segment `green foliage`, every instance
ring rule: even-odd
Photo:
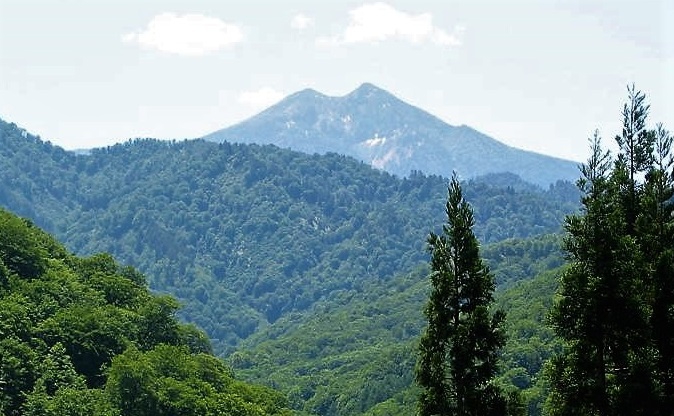
[[[63,387],[56,391],[54,395],[48,395],[42,390],[37,390],[29,394],[24,405],[22,414],[26,416],[62,416],[60,415],[85,416],[95,415],[98,416],[120,416],[118,409],[114,408],[103,391],[98,389],[77,388],[69,385]]]
[[[656,130],[646,129],[647,106],[644,95],[632,86],[628,90],[628,102],[624,105],[622,134],[615,138],[621,150],[615,160],[601,148],[598,133],[593,139],[591,157],[582,169],[583,176],[578,184],[583,193],[581,213],[567,218],[566,225],[568,236],[564,246],[572,263],[562,276],[558,299],[554,306],[551,318],[556,332],[563,341],[563,351],[552,359],[549,371],[551,386],[548,407],[550,414],[634,414],[663,415],[671,413],[673,386],[672,382],[671,347],[674,339],[672,321],[663,310],[671,309],[674,299],[671,282],[674,275],[674,260],[670,253],[674,240],[672,230],[674,223],[670,201],[673,193],[671,139],[661,126]]]
[[[421,306],[427,295],[427,285],[421,277],[427,273],[423,268],[416,272],[393,279],[385,287],[372,282],[359,293],[348,291],[334,292],[328,299],[334,307],[316,308],[313,321],[304,321],[302,328],[297,328],[299,314],[283,319],[248,341],[256,348],[247,352],[246,347],[229,359],[233,363],[239,358],[239,371],[248,378],[273,384],[288,392],[298,407],[321,414],[354,414],[399,409],[402,415],[413,411],[415,394],[409,394],[415,358],[414,346],[423,323]],[[49,336],[49,343],[74,340],[77,351],[86,351],[96,338],[114,340],[115,333],[122,333],[124,342],[137,343],[140,352],[148,347],[142,347],[139,314],[131,320],[131,331],[116,330],[122,317],[111,312],[116,309],[154,312],[143,319],[156,319],[163,306],[166,314],[173,313],[175,304],[164,298],[149,298],[143,283],[138,284],[138,275],[116,265],[109,256],[97,255],[86,259],[70,258],[52,263],[42,279],[28,281],[17,279],[12,280],[22,291],[13,290],[1,300],[2,328],[29,340],[32,332],[39,327],[43,337]],[[97,389],[68,387],[64,390],[59,389],[52,398],[36,389],[29,398],[31,409],[58,414],[71,398],[92,397],[88,400],[79,401],[82,413],[86,413],[94,406],[102,406],[95,414],[107,414],[106,403],[96,404]],[[3,374],[17,374],[6,377],[16,381],[12,386],[27,386],[20,391],[32,391],[38,372],[30,366],[40,361],[32,347],[26,346],[23,355],[18,351],[5,357],[22,357],[6,363]],[[506,270],[513,262],[520,247],[525,247],[532,243],[511,241],[485,250],[495,254],[490,262],[495,271]],[[208,345],[199,333],[180,325],[178,329],[179,338],[196,340],[188,347],[194,352],[201,352]],[[529,279],[534,268],[521,268],[521,274],[512,274],[515,281]],[[96,325],[96,321],[117,317],[114,325]],[[542,249],[535,252],[543,259],[551,254]],[[111,296],[112,288],[118,288],[125,295]],[[221,405],[239,403],[238,399],[229,399]],[[89,310],[83,307],[92,303],[100,309]],[[40,322],[32,323],[30,316],[39,317]],[[159,322],[171,322],[166,315]],[[58,312],[64,308],[75,313]]]
[[[0,120],[0,202],[54,232],[75,251],[91,257],[75,258],[51,247],[47,270],[50,283],[23,281],[21,294],[12,288],[12,306],[0,311],[15,328],[29,338],[37,327],[50,343],[79,338],[72,351],[85,354],[96,338],[108,342],[99,361],[109,367],[110,358],[134,345],[142,354],[152,350],[156,342],[188,346],[193,354],[212,350],[207,339],[192,327],[173,324],[173,312],[207,330],[217,354],[226,355],[242,377],[284,390],[294,407],[310,413],[347,414],[400,410],[399,415],[414,412],[413,368],[416,358],[415,345],[424,321],[421,312],[429,291],[425,276],[423,241],[430,224],[440,223],[446,179],[416,172],[402,180],[338,155],[308,156],[271,147],[205,143],[201,141],[169,142],[142,139],[94,151],[89,155],[75,155],[44,142]],[[573,186],[560,182],[543,191],[510,175],[493,175],[464,183],[465,196],[475,210],[475,235],[486,244],[482,253],[500,285],[506,289],[561,263],[555,237],[540,237],[530,241],[524,238],[559,230],[564,215],[575,210],[578,194]],[[152,289],[177,296],[185,308],[148,296],[144,277],[133,268],[120,267],[110,255],[93,254],[103,250],[147,273]],[[10,268],[4,273],[0,262],[0,294],[4,277],[8,287],[19,283]],[[116,326],[99,328],[89,315],[111,320]],[[87,381],[95,386],[106,381],[94,372],[94,363]],[[63,307],[85,315],[77,319],[57,314]],[[75,368],[83,368],[82,362],[72,358]],[[26,297],[31,308],[21,308]],[[505,385],[515,377],[503,377]],[[547,349],[544,343],[531,348]]]
[[[38,376],[36,369],[38,361],[38,355],[31,345],[14,337],[7,336],[0,339],[0,411],[5,415],[17,415],[22,404],[26,393],[31,391],[34,384]]]
[[[44,143],[11,124],[0,122],[0,145],[13,150],[0,153],[0,191],[0,204],[33,219],[61,238],[74,251],[85,256],[104,251],[146,273],[154,290],[174,295],[184,304],[179,316],[207,330],[217,354],[231,353],[242,340],[288,314],[307,311],[339,291],[361,292],[369,283],[388,280],[425,262],[423,240],[430,224],[439,223],[446,179],[416,172],[402,179],[377,171],[351,159],[334,154],[309,156],[269,146],[218,144],[199,141],[167,142],[140,139],[77,156]],[[464,194],[476,211],[475,235],[485,243],[558,231],[564,215],[576,209],[576,197],[561,182],[545,190],[526,184],[511,175],[494,175],[466,183]],[[107,296],[124,303],[125,289],[108,288]]]
[[[37,243],[37,235],[30,222],[17,217],[3,216],[0,219],[0,227],[4,231],[0,236],[0,260],[3,265],[3,271],[4,280],[5,282],[9,271],[26,278],[34,278],[43,273],[46,267],[46,253],[42,247]]]
[[[179,308],[179,304],[176,299],[168,295],[154,296],[138,308],[141,316],[137,323],[139,334],[139,344],[144,349],[148,349],[155,345],[160,344],[177,345],[180,339],[180,324],[175,320],[174,315]]]
[[[164,345],[160,345],[147,352],[131,349],[113,359],[108,374],[108,378],[105,389],[112,402],[121,411],[121,415],[138,416],[149,415],[204,415],[237,414],[248,416],[290,414],[283,409],[284,401],[283,397],[267,388],[254,387],[234,381],[231,372],[220,360],[206,354],[192,354],[187,348]]]
[[[563,240],[561,234],[546,234],[524,239],[509,239],[481,247],[481,255],[490,267],[498,271],[494,273],[496,285],[500,289],[506,289],[523,281],[529,280],[533,277],[550,270],[556,269],[565,264],[564,255],[561,246]]]
[[[505,324],[507,340],[501,355],[502,369],[499,375],[499,382],[506,386],[513,386],[521,392],[523,401],[526,406],[526,413],[532,416],[542,414],[544,402],[548,394],[549,389],[547,380],[544,376],[546,364],[551,357],[561,351],[561,343],[547,323],[548,315],[553,303],[553,295],[558,287],[558,278],[563,269],[553,269],[521,281],[503,291],[497,293],[496,300],[498,307],[506,313],[508,318]]]
[[[112,357],[124,351],[130,344],[129,335],[134,334],[133,321],[133,314],[110,305],[98,306],[91,306],[75,305],[58,311],[38,325],[36,332],[50,344],[61,343],[67,346],[68,354],[72,357],[73,363],[78,372],[85,376],[90,386],[98,387],[102,384],[104,377],[101,373],[101,367],[109,363]]]
[[[505,316],[501,310],[491,314],[489,308],[493,302],[494,278],[480,257],[478,241],[472,231],[474,221],[472,209],[463,197],[461,188],[455,175],[449,186],[446,207],[447,220],[441,235],[431,233],[428,239],[429,249],[431,253],[431,295],[424,313],[429,323],[419,342],[419,359],[415,374],[416,381],[422,390],[419,399],[419,415],[502,415],[506,413],[506,399],[502,391],[493,381],[497,368],[498,351],[505,343],[502,327]]]
[[[152,395],[134,397],[139,409],[155,407],[158,411],[150,414],[233,414],[251,415],[286,414],[284,397],[264,387],[253,386],[234,380],[231,371],[219,359],[207,354],[210,348],[205,335],[194,327],[178,323],[175,317],[178,304],[173,297],[152,295],[146,287],[141,275],[117,264],[109,255],[98,255],[84,259],[74,257],[44,232],[0,208],[0,252],[11,267],[2,269],[5,283],[0,295],[0,413],[9,416],[93,415],[116,416],[131,414],[115,394],[125,390],[114,384],[125,378],[123,364],[138,371],[152,387]],[[151,363],[150,371],[142,366],[148,359]],[[160,404],[149,401],[157,395]]]
[[[77,372],[70,359],[64,346],[59,342],[50,348],[43,361],[39,362],[37,366],[37,372],[39,376],[31,392],[27,395],[23,407],[23,415],[39,416],[54,416],[67,414],[77,416],[94,415],[113,416],[118,415],[118,411],[112,406],[101,390],[86,388],[85,378]]]
[[[236,353],[229,355],[228,360],[241,377],[277,388],[286,393],[293,408],[309,413],[326,415],[383,413],[394,415],[414,414],[419,391],[412,381],[418,340],[425,323],[422,311],[429,294],[428,269],[422,266],[412,273],[396,277],[385,285],[370,284],[362,293],[342,292],[329,299],[330,305],[280,319],[272,326],[267,326],[244,342]],[[520,274],[511,274],[517,282],[495,292],[496,304],[508,314],[505,326],[507,341],[501,356],[502,366],[497,383],[506,386],[517,386],[523,389],[523,401],[532,415],[540,414],[547,392],[541,364],[560,347],[551,330],[545,326],[545,321],[557,284],[557,270],[537,275],[537,268],[544,268],[551,258],[561,256],[559,247],[542,243],[549,240],[559,241],[559,237],[542,236],[540,246],[550,248],[550,252],[538,249],[538,257],[530,256],[531,262],[540,266],[519,268]],[[484,251],[492,254],[488,261],[495,276],[499,276],[502,270],[511,272],[520,248],[540,244],[516,240],[485,246]],[[514,370],[525,374],[525,383],[519,382],[513,375]]]
[[[230,355],[228,360],[240,375],[278,388],[287,393],[291,404],[295,409],[321,415],[362,414],[380,402],[397,397],[412,385],[416,340],[423,322],[420,306],[426,296],[426,283],[422,279],[425,269],[393,279],[387,288],[373,285],[360,294],[344,292],[334,298],[330,307],[316,308],[307,318],[297,314],[280,320],[246,341],[240,350]],[[414,397],[405,402],[410,411],[414,411]]]

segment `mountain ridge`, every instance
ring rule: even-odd
[[[0,205],[50,230],[74,252],[86,256],[105,251],[147,275],[151,290],[175,295],[184,305],[178,316],[207,330],[215,352],[224,357],[250,381],[259,377],[258,365],[265,374],[263,383],[298,383],[277,386],[287,393],[293,408],[324,416],[372,414],[366,410],[398,398],[409,404],[414,337],[418,332],[425,291],[426,235],[440,223],[446,194],[446,178],[415,172],[402,179],[340,154],[310,155],[269,145],[218,144],[201,140],[167,141],[142,138],[92,150],[87,156],[67,151],[0,119]],[[530,267],[530,256],[542,257],[542,268],[553,267],[557,261],[546,253],[558,245],[548,237],[520,245],[510,239],[532,237],[559,231],[565,215],[577,209],[578,194],[571,183],[557,183],[544,190],[511,174],[495,174],[465,182],[464,195],[474,209],[476,234],[484,244],[505,242],[484,250],[484,255],[501,264],[490,263],[500,285],[509,285],[530,277],[539,267]],[[538,374],[537,367],[526,366],[525,374]],[[408,409],[383,414],[412,414]],[[289,352],[287,341],[296,346]]]
[[[364,83],[344,96],[329,96],[309,88],[294,93],[249,119],[204,136],[206,140],[219,142],[226,141],[253,144],[270,144],[311,154],[333,152],[354,157],[379,169],[404,177],[415,171],[448,177],[455,171],[462,177],[469,178],[492,173],[512,172],[532,183],[545,187],[559,180],[574,180],[577,176],[577,163],[509,146],[467,125],[453,126],[420,108],[410,104],[371,83]]]
[[[63,150],[0,120],[0,205],[27,217],[61,238],[77,254],[111,252],[123,262],[134,265],[147,274],[154,289],[176,293],[183,300],[191,299],[196,290],[190,279],[200,280],[213,296],[186,304],[185,315],[206,317],[216,310],[211,303],[226,298],[248,317],[229,316],[228,312],[206,319],[195,319],[213,338],[218,338],[221,353],[249,335],[261,323],[271,323],[286,313],[305,310],[330,294],[361,287],[369,279],[383,279],[405,271],[424,259],[424,233],[442,213],[447,179],[417,173],[401,179],[340,154],[310,155],[276,147],[188,140],[179,142],[139,139],[79,155]],[[564,196],[565,186],[545,190],[520,184],[516,176],[467,183],[464,195],[475,206],[476,234],[485,243],[559,230],[564,214],[573,210],[575,197]],[[322,275],[332,283],[310,284]],[[347,277],[331,282],[331,272],[342,274]],[[286,255],[278,247],[288,247]],[[229,278],[224,286],[219,280]]]

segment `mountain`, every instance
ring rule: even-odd
[[[367,83],[343,97],[333,97],[308,89],[292,94],[277,104],[240,123],[204,136],[206,140],[220,142],[225,141],[245,143],[271,144],[311,154],[333,152],[350,156],[399,176],[405,176],[415,171],[448,177],[455,171],[464,179],[492,173],[512,172],[529,182],[545,187],[559,180],[575,180],[578,175],[577,163],[510,147],[468,126],[453,126],[418,108],[408,104],[386,91]]]
[[[427,288],[425,237],[442,224],[447,178],[416,173],[402,178],[377,170],[350,157],[336,154],[311,155],[271,146],[208,142],[203,140],[165,142],[151,139],[135,140],[82,154],[65,151],[0,119],[0,205],[48,229],[79,255],[108,252],[147,275],[151,290],[176,296],[184,306],[178,316],[205,329],[217,354],[227,358],[245,379],[271,384],[287,393],[294,408],[321,415],[365,414],[371,408],[396,396],[405,402],[414,360],[412,354]],[[559,261],[548,253],[559,244],[543,239],[526,246],[510,241],[557,232],[565,215],[577,209],[578,191],[568,182],[559,182],[545,189],[524,182],[513,174],[492,174],[464,182],[464,194],[475,210],[475,233],[484,245],[484,255],[492,259],[499,287],[510,287],[534,275],[528,255],[545,259],[543,268],[559,266]]]
[[[425,261],[424,236],[441,221],[447,182],[443,177],[417,174],[401,179],[339,154],[309,155],[275,147],[201,141],[166,142],[146,139],[94,150],[88,155],[74,154],[42,141],[9,123],[0,123],[0,205],[29,218],[61,238],[72,251],[84,255],[105,251],[147,274],[153,289],[175,294],[186,304],[182,315],[207,330],[218,353],[229,351],[249,335],[287,314],[311,309],[315,304],[330,300],[341,291],[361,290],[373,280],[378,284]],[[575,210],[578,195],[565,191],[574,186],[559,184],[544,190],[522,184],[512,174],[469,182],[464,192],[475,208],[476,235],[485,243],[558,231],[564,215]]]

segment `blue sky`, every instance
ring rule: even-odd
[[[193,138],[241,121],[291,93],[309,87],[330,95],[345,95],[363,82],[371,82],[454,125],[466,124],[512,146],[580,161],[587,157],[589,136],[598,128],[608,145],[617,132],[627,84],[634,82],[647,96],[651,106],[651,120],[674,130],[674,7],[669,0],[501,1],[406,0],[379,2],[355,1],[287,1],[145,0],[141,1],[29,0],[0,0],[0,117],[68,149],[102,146],[136,137]]]

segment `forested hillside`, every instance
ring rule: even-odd
[[[415,393],[410,389],[416,339],[421,326],[421,312],[426,294],[425,268],[428,258],[424,244],[427,233],[441,224],[447,179],[416,172],[403,180],[336,153],[310,156],[269,146],[218,144],[201,141],[165,142],[141,139],[80,155],[64,151],[8,123],[0,123],[0,204],[31,219],[63,239],[69,249],[83,255],[106,251],[147,274],[152,290],[177,296],[184,306],[179,316],[206,329],[216,353],[224,356],[245,378],[275,385],[289,395],[291,406],[315,414],[407,414]],[[502,288],[514,286],[562,263],[556,237],[542,235],[559,231],[565,215],[576,210],[579,193],[573,185],[561,181],[545,190],[522,181],[510,173],[465,181],[465,195],[475,209],[476,234]],[[504,374],[505,383],[535,389],[540,365],[519,358],[513,343],[512,363]],[[526,356],[549,356],[548,339],[540,345],[529,345]],[[541,396],[531,389],[534,406]]]
[[[368,284],[384,281],[409,271],[426,260],[424,236],[442,214],[445,179],[417,173],[406,179],[399,179],[341,155],[310,156],[268,146],[217,144],[200,141],[170,142],[139,140],[94,151],[89,155],[75,155],[33,137],[12,124],[2,123],[0,158],[0,204],[35,221],[64,240],[70,249],[81,254],[109,252],[148,275],[152,289],[173,294],[185,302],[184,317],[206,329],[217,352],[225,352],[258,329],[290,312],[309,310],[313,305],[350,292],[362,292]],[[564,215],[575,210],[577,194],[572,184],[560,183],[545,191],[528,185],[511,176],[498,177],[507,184],[491,185],[497,176],[466,184],[466,196],[475,207],[478,238],[485,243],[558,231]]]
[[[277,323],[251,336],[228,360],[237,371],[251,380],[268,383],[288,393],[291,403],[313,413],[325,415],[378,414],[414,414],[416,402],[413,375],[418,340],[423,324],[423,306],[428,295],[427,266],[422,266],[408,273],[399,275],[385,284],[372,283],[362,292],[345,294],[331,303],[313,311],[309,317],[297,314],[280,319]],[[485,259],[500,280],[500,289],[496,296],[500,305],[510,316],[507,326],[508,340],[503,354],[504,364],[501,374],[502,383],[522,389],[533,414],[538,414],[544,394],[540,372],[544,361],[549,358],[556,345],[550,330],[544,323],[556,286],[556,270],[563,262],[559,236],[544,235],[532,239],[503,241],[486,246],[484,251]]]
[[[196,415],[240,414],[245,415],[290,415],[281,394],[265,387],[250,385],[234,379],[231,369],[213,355],[206,335],[192,325],[179,323],[174,315],[179,305],[173,297],[153,295],[149,292],[143,275],[130,267],[120,265],[108,254],[83,258],[72,255],[61,244],[29,222],[0,209],[0,413],[4,415],[47,416],[75,415],[128,416],[169,414]]]

